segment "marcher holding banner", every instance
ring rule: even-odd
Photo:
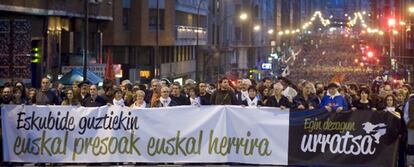
[[[187,87],[192,102],[200,102],[199,108],[188,105],[174,107],[174,103],[170,96],[170,87],[166,86],[157,91],[160,81],[155,79],[152,81],[154,91],[144,90],[135,91],[134,102],[131,106],[121,105],[106,106],[105,104],[113,102],[117,104],[125,95],[119,91],[116,98],[98,100],[98,86],[92,85],[86,93],[86,99],[96,99],[92,103],[99,101],[99,105],[92,104],[84,106],[103,106],[96,108],[69,106],[65,107],[29,106],[8,106],[4,109],[3,126],[10,129],[4,131],[5,136],[15,135],[12,140],[5,139],[3,153],[8,152],[8,161],[21,162],[115,162],[154,162],[161,163],[172,162],[195,163],[225,163],[234,162],[258,164],[287,165],[353,165],[392,166],[397,159],[396,141],[403,138],[404,126],[393,110],[394,101],[388,105],[387,113],[383,111],[388,101],[381,100],[379,106],[385,106],[376,112],[369,112],[357,109],[348,113],[329,113],[317,107],[316,93],[323,95],[326,90],[318,84],[318,92],[312,92],[314,88],[311,83],[303,82],[301,87],[292,86],[300,93],[295,98],[295,106],[288,111],[295,111],[301,104],[305,108],[298,112],[290,113],[275,107],[290,106],[288,98],[284,99],[282,94],[284,86],[277,82],[270,91],[274,94],[255,91],[255,87],[248,87],[249,101],[243,102],[247,106],[258,106],[263,100],[257,97],[265,98],[269,95],[267,102],[271,107],[258,107],[224,106],[228,104],[238,104],[228,79],[221,80],[219,88],[213,92],[212,101],[217,106],[206,106],[201,103],[209,103],[204,98],[209,96],[201,81],[199,85],[203,91],[203,100],[197,100],[196,88]],[[0,98],[3,105],[7,103],[7,99],[14,88],[10,84],[1,89],[2,93]],[[145,91],[151,92],[150,101],[156,100],[153,104],[161,108],[146,109],[151,106],[144,101]],[[336,96],[330,96],[327,103],[333,108],[339,106],[335,100]],[[370,97],[361,92],[359,101],[364,104]],[[74,104],[71,94],[67,94],[66,101],[70,104]],[[405,155],[405,147],[400,146],[400,155]],[[260,83],[258,87],[269,84],[268,78],[264,83]],[[119,156],[104,157],[110,152]],[[332,95],[338,94],[330,90],[327,94]],[[96,143],[96,147],[92,145],[87,146],[88,142]],[[164,142],[164,147],[160,147],[157,143]],[[114,85],[113,90],[119,89],[119,85]],[[360,89],[369,89],[365,84]],[[333,141],[340,142],[345,145],[338,145]],[[322,143],[312,143],[313,139]],[[21,148],[34,148],[30,151]],[[387,87],[387,94],[392,94]],[[338,87],[330,85],[329,89]],[[112,150],[104,151],[105,147]],[[36,157],[32,153],[39,153]],[[231,146],[232,141],[236,146]],[[159,132],[156,136],[153,132]],[[111,148],[108,142],[112,142]]]
[[[327,93],[323,98],[321,102],[320,106],[330,112],[333,111],[340,112],[344,111],[348,111],[348,107],[347,102],[344,97],[340,94],[339,95],[338,88],[339,87],[336,83],[332,83],[330,84],[329,84],[327,89],[328,89]]]
[[[161,90],[161,96],[157,102],[156,100],[155,107],[167,107],[176,106],[178,105],[177,102],[170,98],[170,88],[168,87],[162,87]]]
[[[99,107],[107,104],[103,98],[104,97],[99,96],[98,93],[97,86],[95,85],[91,85],[89,89],[90,89],[90,96],[89,96],[83,100],[82,105],[82,106],[89,107]]]
[[[141,90],[137,90],[139,91],[136,91],[135,101],[134,102],[131,106],[131,108],[145,108],[149,107],[145,101],[144,99],[145,97],[145,92]]]

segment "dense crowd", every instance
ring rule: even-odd
[[[378,74],[371,70],[369,70],[365,67],[359,67],[361,66],[353,61],[356,59],[360,59],[363,57],[358,45],[355,45],[354,41],[348,38],[333,39],[325,37],[327,38],[321,38],[321,41],[315,41],[311,49],[306,49],[299,54],[296,58],[296,60],[290,67],[291,72],[289,78],[296,82],[302,79],[314,82],[321,82],[328,83],[337,76],[343,76],[341,82],[344,83],[366,83],[370,80],[373,80]]]
[[[186,80],[185,84],[181,85],[177,82],[171,83],[166,79],[153,79],[149,85],[138,84],[134,84],[127,80],[122,81],[120,85],[114,85],[112,81],[106,79],[102,87],[84,82],[75,82],[70,86],[66,86],[60,83],[56,83],[52,86],[48,78],[41,79],[41,88],[37,89],[33,88],[27,88],[22,82],[10,83],[4,84],[1,88],[0,104],[72,105],[76,105],[88,107],[96,107],[106,105],[114,105],[127,106],[135,108],[166,107],[172,106],[187,105],[201,106],[202,105],[231,105],[254,106],[263,106],[287,108],[294,110],[312,109],[323,108],[329,111],[338,111],[336,112],[359,110],[388,110],[391,112],[403,111],[403,107],[412,91],[410,84],[401,84],[397,85],[380,81],[375,81],[373,85],[361,84],[362,85],[353,84],[341,85],[338,83],[331,83],[327,85],[302,80],[295,84],[287,78],[281,77],[276,80],[269,78],[265,78],[257,84],[255,80],[245,79],[240,79],[236,81],[231,81],[225,78],[222,79],[216,84],[201,82],[197,83],[191,79]]]
[[[112,81],[106,79],[102,87],[86,82],[75,82],[70,87],[59,83],[52,84],[48,78],[43,78],[39,89],[26,87],[24,83],[20,82],[4,84],[0,90],[0,104],[33,105],[66,105],[92,107],[108,105],[116,105],[135,108],[167,107],[185,105],[191,105],[199,107],[205,105],[239,105],[247,107],[258,107],[262,106],[275,107],[282,109],[289,109],[291,113],[303,110],[323,109],[329,112],[352,112],[360,110],[366,110],[390,112],[394,116],[401,118],[408,128],[414,128],[414,121],[409,119],[414,113],[414,98],[412,94],[412,87],[408,84],[400,84],[396,85],[379,80],[375,80],[371,85],[365,84],[351,84],[341,85],[337,83],[324,84],[319,82],[315,83],[303,80],[295,84],[287,78],[281,77],[275,80],[265,78],[258,82],[248,79],[241,79],[234,81],[223,78],[216,84],[194,81],[188,78],[183,85],[176,82],[171,84],[168,79],[153,79],[149,85],[139,84],[134,84],[127,80],[122,81],[120,85],[114,85]]]

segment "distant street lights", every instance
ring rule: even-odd
[[[273,34],[274,30],[273,29],[269,29],[268,32],[268,34],[271,34],[269,35]]]
[[[239,14],[241,15],[239,16],[241,20],[246,20],[248,17],[249,16],[245,13],[241,13],[243,14]]]
[[[414,6],[410,7],[409,6],[409,10],[408,8],[409,13],[413,14],[414,12]]]
[[[253,31],[257,31],[256,32],[260,30],[261,29],[260,25],[255,25],[253,29],[255,30]]]

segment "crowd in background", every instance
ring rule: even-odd
[[[381,70],[374,70],[381,67],[376,65],[376,60],[369,65],[359,66],[363,56],[359,45],[356,45],[354,40],[345,37],[338,39],[337,38],[333,39],[326,37],[321,39],[321,41],[313,41],[312,49],[305,49],[296,57],[296,61],[289,66],[290,74],[289,78],[293,81],[297,82],[302,79],[304,79],[313,82],[329,82],[337,76],[343,76],[341,82],[342,83],[366,83],[373,80]],[[359,59],[357,64],[354,59]]]

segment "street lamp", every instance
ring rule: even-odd
[[[247,20],[248,16],[248,15],[244,12],[237,16],[234,14],[227,15],[219,19],[216,15],[217,24],[215,28],[214,26],[214,30],[217,26],[217,31],[215,32],[222,32],[218,30],[221,29],[222,25],[226,22],[227,24],[226,20],[231,17],[239,18],[241,22]],[[221,62],[220,57],[221,49],[225,48],[224,47],[219,45],[221,44],[220,41],[216,41],[218,42],[213,42],[213,43],[215,46],[215,48],[218,48],[218,53],[216,57],[217,57],[217,80],[219,80],[220,74],[220,68]],[[258,25],[252,28],[256,31],[255,29],[259,29],[257,31],[261,30],[260,29],[260,26]]]
[[[268,34],[273,34],[274,30],[273,29],[269,29],[268,32]]]
[[[239,16],[241,20],[246,20],[248,17],[249,16],[245,13],[241,13],[243,14],[239,14],[241,15]]]
[[[414,6],[410,6],[412,7],[409,7],[408,12],[409,10],[409,13],[413,14],[414,12]]]
[[[257,31],[256,32],[260,30],[261,27],[259,25],[255,25],[253,29],[255,30],[253,31]]]

